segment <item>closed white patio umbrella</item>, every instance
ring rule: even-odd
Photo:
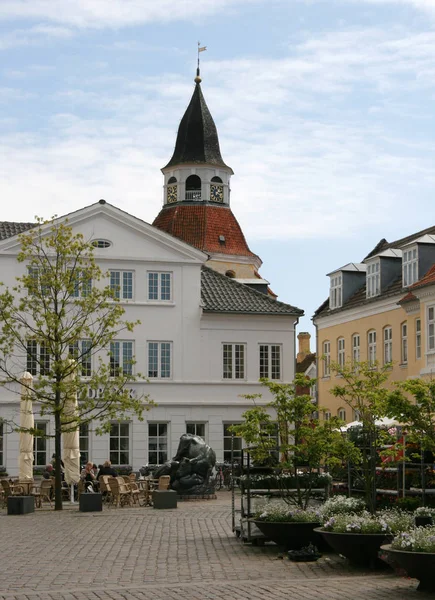
[[[33,377],[29,372],[25,372],[21,378],[20,424],[19,453],[19,477],[20,481],[33,480],[33,465],[34,459],[33,446],[34,436],[29,430],[34,429],[34,419],[32,403],[32,387]]]
[[[74,502],[74,484],[78,483],[80,476],[80,457],[79,434],[79,426],[74,427],[74,418],[77,414],[77,391],[73,384],[75,377],[74,370],[68,382],[67,396],[63,412],[65,417],[67,431],[62,434],[63,444],[63,459],[65,471],[65,480],[68,485],[71,485],[71,501]]]

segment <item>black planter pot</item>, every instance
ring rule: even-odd
[[[347,533],[340,533],[328,531],[323,531],[320,527],[314,531],[323,537],[323,538],[333,550],[347,558],[352,565],[374,569],[379,568],[385,568],[386,564],[378,556],[381,545],[391,541],[392,537],[383,533],[377,534]]]
[[[265,536],[286,550],[298,550],[303,547],[307,546],[311,543],[320,549],[320,546],[324,547],[322,538],[314,530],[321,524],[317,522],[307,523],[279,522],[269,522],[257,520],[252,520],[255,524]]]
[[[409,577],[419,580],[419,584],[417,588],[420,591],[435,592],[435,580],[434,576],[435,566],[435,553],[410,552],[392,549],[390,544],[381,546],[381,551],[387,554],[388,559],[405,570]]]
[[[415,516],[414,519],[415,525],[416,527],[423,526],[431,526],[433,525],[433,521],[432,516]]]

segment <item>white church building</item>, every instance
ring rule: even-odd
[[[293,380],[295,371],[295,329],[302,311],[294,306],[278,301],[259,274],[261,259],[250,251],[240,227],[230,208],[230,178],[233,172],[222,160],[215,125],[203,97],[198,72],[192,99],[180,123],[173,157],[162,170],[164,177],[163,207],[152,225],[102,200],[63,217],[73,229],[94,242],[96,259],[104,271],[110,271],[113,281],[120,282],[120,296],[127,320],[140,320],[141,324],[119,340],[120,355],[134,355],[135,369],[147,378],[130,384],[134,393],[149,395],[156,403],[141,422],[136,419],[113,423],[110,434],[96,435],[91,424],[80,427],[81,463],[90,460],[98,465],[109,458],[115,466],[130,466],[135,470],[148,463],[160,464],[175,454],[180,436],[186,432],[199,434],[215,450],[218,460],[229,460],[231,453],[230,425],[241,421],[243,412],[252,405],[242,395],[262,393],[264,403],[269,401],[268,391],[259,382],[260,376],[287,383]],[[32,223],[0,222],[0,270],[4,284],[10,288],[25,267],[16,260],[20,247],[18,234],[32,227]],[[0,423],[0,469],[13,476],[18,474],[19,435]],[[0,386],[0,419],[19,421],[19,396]],[[49,463],[54,450],[54,440],[49,437],[35,439],[35,467]],[[35,404],[35,426],[50,435],[54,428],[49,418],[39,414]],[[240,454],[241,440],[236,440],[235,458]]]

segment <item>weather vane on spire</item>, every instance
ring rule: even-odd
[[[207,50],[207,47],[205,46],[200,47],[200,43],[198,40],[198,50],[197,67],[197,71],[195,79],[196,84],[201,82],[200,71],[200,53]]]

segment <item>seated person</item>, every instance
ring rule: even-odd
[[[42,475],[43,478],[45,479],[49,479],[55,475],[54,471],[53,466],[52,464],[48,464],[45,469],[45,470]]]
[[[115,469],[111,466],[111,462],[110,460],[106,460],[103,465],[99,470],[98,474],[98,478],[104,475],[115,477],[118,475]]]
[[[88,482],[93,482],[96,480],[96,476],[94,470],[94,466],[92,462],[87,462],[84,468],[81,472],[80,477],[83,481]]]

